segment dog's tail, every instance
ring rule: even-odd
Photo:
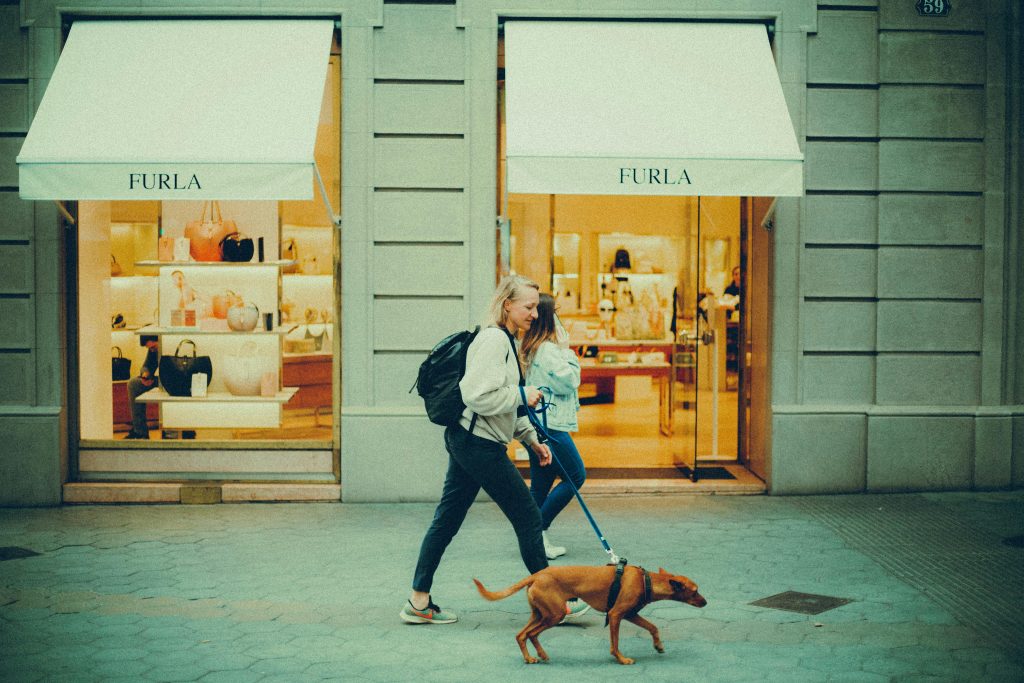
[[[501,591],[493,592],[486,589],[480,581],[475,578],[473,580],[480,594],[488,600],[493,601],[501,600],[510,596],[533,583],[534,579],[533,575],[525,578]]]

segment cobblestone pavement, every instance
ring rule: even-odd
[[[423,532],[433,514],[431,505],[261,505],[81,507],[0,510],[0,549],[23,548],[39,555],[0,561],[0,681],[348,681],[616,681],[625,674],[647,681],[1024,681],[1024,549],[1003,541],[1024,535],[1024,491],[996,493],[818,497],[591,497],[588,502],[611,544],[633,563],[690,575],[710,602],[704,610],[664,601],[643,611],[661,630],[667,653],[656,654],[645,631],[624,623],[621,648],[638,663],[627,669],[611,660],[602,615],[593,613],[543,634],[542,641],[552,658],[548,664],[524,665],[513,638],[528,615],[523,594],[492,604],[479,597],[469,579],[477,576],[490,588],[501,588],[525,575],[511,528],[493,504],[477,503],[442,563],[432,594],[441,605],[460,614],[457,625],[408,626],[398,620]],[[558,563],[601,564],[607,559],[575,502],[550,529],[553,540],[570,548]],[[815,616],[754,606],[749,603],[788,590],[850,599],[849,603]]]

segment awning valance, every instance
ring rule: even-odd
[[[802,157],[784,98],[765,27],[760,24],[683,22],[611,22],[510,20],[505,23],[505,59],[508,192],[518,193],[743,196],[795,196],[803,193]]]
[[[314,147],[334,25],[329,19],[219,20],[184,20],[76,21],[72,29],[18,158],[20,195],[27,199],[310,199],[313,193]]]

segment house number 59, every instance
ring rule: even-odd
[[[924,16],[948,16],[952,3],[948,0],[917,0],[915,7],[919,15]]]

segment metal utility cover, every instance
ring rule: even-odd
[[[849,599],[791,591],[787,591],[752,602],[751,605],[810,615],[818,614],[852,602],[853,601]]]

